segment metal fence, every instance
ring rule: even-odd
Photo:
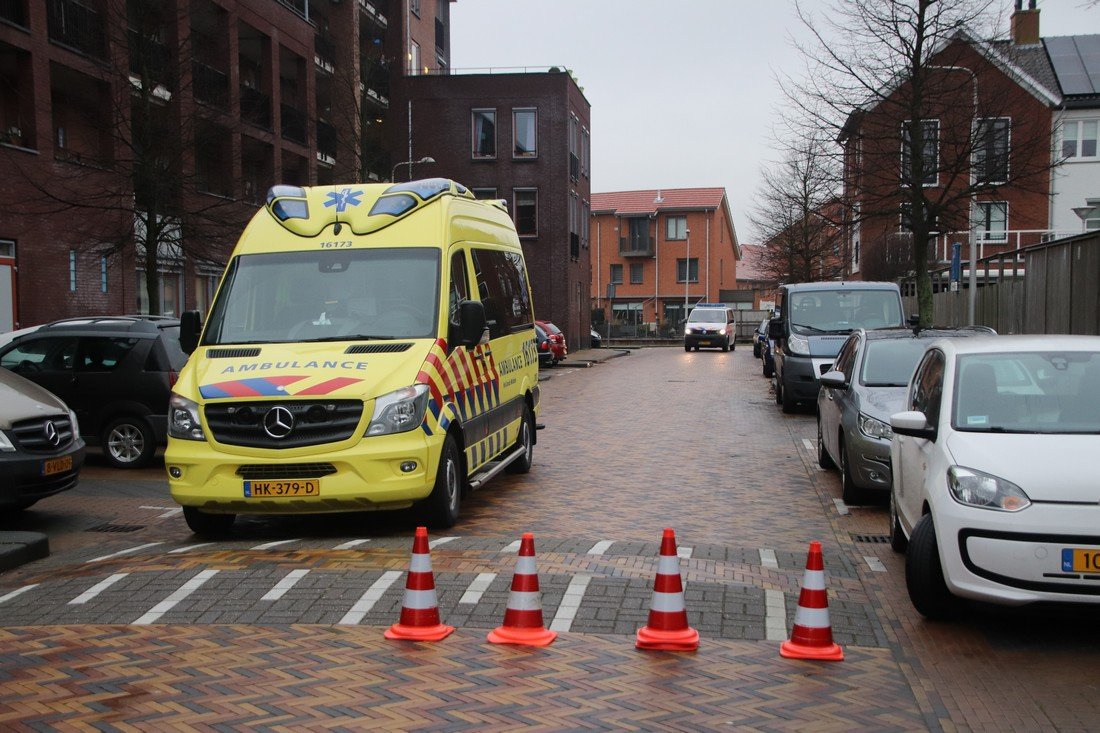
[[[992,326],[998,333],[1063,334],[1100,335],[1100,231],[1040,244],[977,260],[975,268],[976,283],[974,324]],[[969,266],[964,264],[958,290],[952,290],[948,269],[933,272],[933,320],[936,325],[955,326],[969,324]],[[912,279],[901,282],[907,312],[916,313],[918,309],[914,283]]]
[[[608,322],[593,322],[591,327],[607,339],[637,343],[661,343],[671,341],[681,342],[684,335],[684,323],[681,321],[657,324],[643,322],[631,323],[613,322],[610,326],[610,337],[608,329]],[[762,310],[735,310],[735,340],[739,342],[750,342],[756,329],[763,318],[770,316],[771,312]]]

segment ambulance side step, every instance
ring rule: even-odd
[[[471,490],[478,489],[486,482],[503,470],[508,465],[519,458],[524,454],[524,447],[517,447],[514,451],[498,461],[489,464],[488,467],[477,474],[470,479],[469,484]]]

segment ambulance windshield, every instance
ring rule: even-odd
[[[229,344],[423,338],[435,336],[439,302],[439,250],[432,248],[396,248],[392,249],[354,249],[241,255],[232,261],[213,307],[203,345]]]

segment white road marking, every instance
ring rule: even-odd
[[[774,550],[766,548],[760,548],[759,553],[762,567],[774,569],[778,569],[779,567],[776,555]]]
[[[333,549],[336,550],[344,550],[351,549],[371,541],[368,539],[356,539],[336,545]]]
[[[219,570],[207,569],[199,573],[174,592],[166,599],[155,606],[148,612],[134,621],[134,625],[147,625],[153,623],[200,587],[210,578],[217,574]]]
[[[594,545],[587,552],[587,554],[601,556],[614,544],[615,540],[601,540]]]
[[[677,548],[677,554],[679,558],[684,559],[691,559],[693,552],[693,547],[681,547],[683,546]]]
[[[521,544],[521,540],[516,540],[503,548],[500,552],[505,553],[515,553],[519,551]]]
[[[95,558],[85,561],[85,564],[113,558],[127,555],[135,553],[145,549],[163,544],[163,542],[154,542],[149,543]]]
[[[12,591],[0,597],[0,604],[1,604],[40,585],[36,583],[27,585]]]
[[[268,542],[249,548],[252,550],[264,550],[300,541],[296,538],[294,539]]]
[[[263,596],[261,600],[270,601],[278,600],[298,582],[303,577],[310,572],[308,569],[296,569],[289,573],[283,578],[267,593]]]
[[[199,543],[175,549],[168,552],[168,554],[180,554],[184,553],[203,547],[209,546],[216,543]]]
[[[863,556],[863,558],[873,572],[885,572],[888,570],[881,561],[877,557],[869,556]]]
[[[459,604],[475,604],[479,602],[482,595],[496,577],[496,573],[480,573],[476,577],[470,584],[459,601]]]
[[[161,510],[165,513],[158,515],[157,519],[160,519],[172,517],[182,513],[182,507],[143,506],[140,506],[141,509],[156,510]]]
[[[455,540],[460,538],[456,536],[448,536],[446,537],[442,537],[429,541],[429,549],[432,549],[440,545],[448,543]]]
[[[812,452],[816,450],[816,447],[812,444],[810,440],[803,438],[802,440],[803,444],[807,451],[811,451]]]
[[[391,585],[402,576],[402,571],[387,571],[372,584],[363,595],[337,624],[344,625],[357,625],[362,619],[373,607]]]
[[[78,604],[83,604],[94,598],[101,592],[129,575],[129,573],[120,573],[112,575],[81,594],[67,603],[71,605]]]
[[[567,588],[553,620],[548,628],[553,631],[568,632],[576,614],[592,576],[580,574],[573,577]]]
[[[783,641],[787,639],[785,598],[783,591],[767,589],[765,593],[765,603],[766,617],[765,621],[766,639],[770,641]]]
[[[849,509],[848,507],[841,498],[834,498],[833,501],[839,514],[843,516],[849,515]]]

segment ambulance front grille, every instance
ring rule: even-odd
[[[342,442],[351,437],[359,423],[363,409],[363,402],[356,400],[312,400],[308,401],[242,402],[209,404],[204,407],[205,418],[215,440],[222,444],[246,447],[283,449]],[[285,408],[287,413],[269,414],[279,408]]]

